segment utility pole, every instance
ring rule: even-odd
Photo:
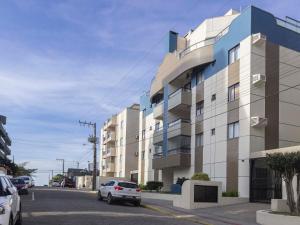
[[[64,167],[65,161],[65,160],[66,159],[56,159],[57,161],[61,161],[62,163],[62,169],[63,177],[65,174],[64,170],[65,171]]]
[[[92,190],[96,190],[96,183],[97,169],[96,165],[97,159],[97,140],[96,126],[96,122],[92,123],[93,122],[87,122],[85,121],[83,122],[79,120],[79,124],[84,126],[93,127],[93,135],[91,136],[89,136],[88,141],[92,143],[93,143],[93,175]]]

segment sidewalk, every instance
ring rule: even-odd
[[[187,210],[185,209],[174,207],[172,201],[164,200],[154,200],[156,199],[143,198],[143,205],[147,208],[154,210],[159,211],[165,214],[173,215],[173,216],[178,218],[185,219],[202,224],[227,225],[257,225],[256,220],[256,211],[258,210],[267,209],[271,208],[269,204],[255,203],[244,203],[240,204],[200,209]]]

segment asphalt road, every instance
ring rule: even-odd
[[[23,225],[141,225],[156,225],[160,224],[167,225],[191,225],[196,223],[180,219],[145,208],[141,207],[135,207],[129,204],[119,204],[109,205],[105,202],[96,200],[96,195],[92,193],[82,192],[74,190],[49,189],[47,188],[36,188],[31,190],[29,195],[26,196],[22,196],[23,220]],[[34,197],[32,196],[32,192],[34,193]]]

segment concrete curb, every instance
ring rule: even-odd
[[[181,215],[171,211],[164,208],[151,205],[141,205],[141,207],[154,211],[158,212],[164,215],[170,216],[174,218],[184,220],[195,223],[205,225],[214,225],[205,221],[200,220],[194,215]]]

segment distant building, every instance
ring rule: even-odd
[[[100,144],[100,175],[110,177],[120,177],[137,181],[138,157],[138,150],[139,119],[139,111],[140,109],[139,104],[134,104],[131,106],[126,108],[121,112],[113,116],[105,122],[101,129]]]
[[[4,159],[6,156],[11,154],[11,150],[10,150],[9,146],[11,146],[11,140],[8,135],[4,127],[5,124],[6,126],[6,117],[1,115],[0,116],[0,158]]]
[[[68,168],[67,175],[70,179],[71,178],[78,176],[92,175],[91,171],[85,170],[87,169],[73,168]]]

